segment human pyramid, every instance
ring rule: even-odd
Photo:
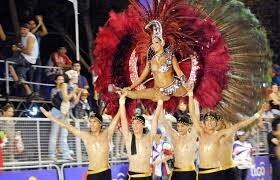
[[[137,179],[148,180],[152,179],[152,172],[150,162],[153,141],[157,130],[158,124],[162,124],[171,139],[174,149],[174,169],[170,179],[183,180],[235,180],[235,166],[232,159],[232,146],[236,132],[258,120],[264,110],[262,108],[251,117],[234,124],[227,118],[238,113],[253,112],[259,99],[258,82],[266,81],[260,73],[265,73],[269,50],[267,46],[266,36],[258,26],[254,17],[239,1],[231,0],[222,4],[217,1],[207,5],[210,1],[196,1],[188,0],[189,4],[182,0],[170,1],[156,0],[144,2],[132,0],[128,10],[119,14],[111,13],[107,24],[100,31],[96,40],[96,48],[94,52],[96,59],[93,65],[93,69],[98,76],[96,83],[96,90],[101,93],[108,107],[119,108],[108,128],[102,129],[102,116],[96,113],[89,117],[90,132],[82,131],[70,125],[53,117],[51,113],[42,108],[41,109],[45,116],[83,140],[88,154],[89,162],[87,180],[111,180],[111,172],[109,164],[109,145],[115,129],[120,119],[121,125],[121,131],[124,138],[128,156],[129,169],[127,179]],[[172,128],[165,118],[164,110],[174,111],[180,99],[188,100],[189,115],[177,117],[177,131]],[[153,111],[152,126],[150,132],[144,134],[145,119],[142,115],[130,117],[134,100],[141,100],[145,107]],[[213,109],[200,116],[200,108]],[[157,102],[154,112],[150,102]],[[129,129],[128,119],[131,119],[132,133]],[[197,148],[199,162],[195,163]],[[153,83],[145,81],[150,77]],[[252,68],[252,63],[260,68]],[[208,10],[209,14],[202,10]],[[257,71],[263,68],[263,72]],[[254,80],[249,78],[254,76]]]

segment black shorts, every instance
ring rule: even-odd
[[[87,180],[111,180],[111,169],[109,169],[104,171],[103,171],[99,173],[93,174],[88,174],[87,176]]]
[[[226,169],[228,170],[223,170],[224,178],[227,180],[236,180],[237,178],[237,170],[234,166],[234,168]]]
[[[148,176],[146,177],[131,177],[130,180],[152,180],[152,176]],[[129,170],[127,177],[127,180],[129,180],[129,176],[128,175],[133,175],[142,174],[144,173],[138,173],[130,171]]]
[[[199,174],[198,176],[198,180],[236,180],[236,168],[230,168],[230,169],[218,171],[216,172],[204,174]],[[208,169],[200,169],[200,171],[206,170],[210,170]]]
[[[196,171],[173,171],[171,178],[171,180],[196,180]]]

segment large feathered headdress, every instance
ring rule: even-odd
[[[199,71],[196,72],[197,79],[194,94],[202,107],[216,110],[227,118],[233,118],[236,112],[248,115],[252,114],[255,110],[262,97],[261,92],[266,79],[267,66],[270,61],[270,51],[265,32],[256,18],[241,2],[234,0],[211,1],[207,0],[131,0],[131,4],[126,11],[118,14],[111,12],[110,17],[105,26],[101,28],[96,39],[96,44],[94,52],[96,59],[92,67],[99,77],[96,83],[96,90],[101,93],[108,106],[108,110],[112,113],[116,112],[118,105],[118,95],[108,92],[108,85],[113,84],[119,87],[128,87],[139,77],[146,63],[148,50],[151,43],[151,35],[161,37],[176,57],[182,70],[186,77],[190,76],[192,64],[190,60],[190,55],[195,55],[198,61]],[[169,111],[175,111],[180,99],[173,97],[163,105]],[[153,111],[155,104],[150,101],[140,100],[148,110]],[[132,112],[138,101],[133,99],[127,103],[128,112]],[[139,89],[152,86],[152,80],[137,87]]]

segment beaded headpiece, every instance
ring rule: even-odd
[[[145,27],[145,29],[147,29],[152,26],[153,30],[152,38],[155,38],[156,37],[160,39],[162,43],[163,41],[164,43],[163,35],[162,37],[163,31],[162,26],[160,22],[157,20],[153,20],[149,22]]]

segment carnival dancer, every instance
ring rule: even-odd
[[[132,85],[128,87],[123,89],[123,91],[127,91],[127,97],[134,99],[147,99],[155,101],[161,99],[165,100],[169,100],[170,96],[182,97],[187,94],[189,88],[190,88],[188,84],[194,81],[188,82],[177,61],[175,56],[169,48],[164,48],[165,42],[162,36],[162,32],[163,30],[161,24],[158,20],[152,20],[146,25],[145,29],[152,27],[153,31],[151,41],[152,43],[147,53],[152,55],[152,57],[147,56],[146,65],[141,75]],[[154,87],[140,90],[136,90],[132,91],[132,90],[146,80],[147,76],[151,73],[154,80]],[[190,58],[196,62],[196,57],[191,54]]]
[[[219,117],[216,112],[209,112],[204,115],[203,120],[202,126],[200,126],[199,119],[195,116],[195,112],[194,107],[199,105],[194,99],[192,93],[189,93],[190,109],[190,114],[192,114],[194,126],[198,133],[199,137],[199,171],[198,180],[222,180],[226,179],[231,180],[229,179],[235,180],[235,167],[232,163],[225,167],[221,162],[220,158],[221,146],[230,146],[232,150],[232,143],[223,144],[223,141],[227,138],[232,137],[238,130],[247,126],[251,124],[257,120],[260,116],[263,111],[263,108],[255,114],[255,115],[248,119],[238,123],[228,128],[218,131],[216,130]],[[229,159],[232,160],[232,158]]]
[[[163,106],[163,101],[159,99],[158,104],[152,120],[152,127],[149,133],[144,133],[145,122],[145,118],[140,115],[133,117],[132,123],[132,127],[133,133],[130,132],[128,128],[128,122],[127,122],[125,105],[126,97],[126,92],[120,96],[119,102],[120,108],[121,121],[122,125],[121,130],[123,134],[126,146],[128,156],[129,166],[129,170],[127,179],[131,180],[135,179],[148,180],[152,180],[152,174],[150,162],[150,158],[152,150],[152,145],[153,139],[156,134],[158,118]]]
[[[52,114],[41,107],[41,112],[49,119],[53,122],[64,128],[65,128],[76,136],[82,139],[86,148],[89,160],[88,173],[87,180],[111,180],[111,172],[109,164],[109,145],[111,141],[113,134],[118,122],[120,116],[118,111],[108,128],[102,130],[102,125],[103,119],[101,115],[97,113],[93,113],[89,116],[88,120],[90,124],[90,131],[82,131],[65,122],[55,118]]]
[[[164,115],[163,112],[159,119],[161,121],[159,121],[164,127],[167,133],[170,135],[172,143],[174,147],[174,153],[175,163],[174,168],[171,179],[174,180],[186,180],[184,179],[192,180],[196,180],[196,171],[195,164],[194,164],[197,148],[197,139],[198,137],[195,129],[191,120],[191,117],[187,114],[186,114],[182,116],[176,116],[177,122],[177,130],[179,131],[174,130],[171,126],[166,120]],[[199,115],[199,108],[198,110],[198,117]]]
[[[267,81],[265,77],[267,66],[271,58],[266,34],[261,27],[259,22],[251,12],[240,1],[234,0],[224,3],[217,1],[202,0],[198,1],[172,0],[161,1],[157,0],[146,1],[140,0],[131,0],[127,10],[120,13],[110,12],[108,21],[99,31],[96,40],[96,47],[93,53],[96,59],[91,68],[98,76],[96,83],[96,91],[102,94],[109,110],[108,115],[116,111],[118,98],[117,94],[110,92],[112,85],[123,89],[131,100],[126,103],[127,112],[131,115],[137,103],[141,102],[150,113],[154,111],[156,106],[151,100],[155,102],[159,99],[166,101],[164,107],[167,112],[175,112],[180,99],[187,100],[186,96],[191,83],[195,84],[194,93],[201,107],[214,109],[227,119],[233,120],[236,111],[242,114],[252,114],[256,103],[260,101],[261,96],[255,96],[260,93],[261,84]]]

